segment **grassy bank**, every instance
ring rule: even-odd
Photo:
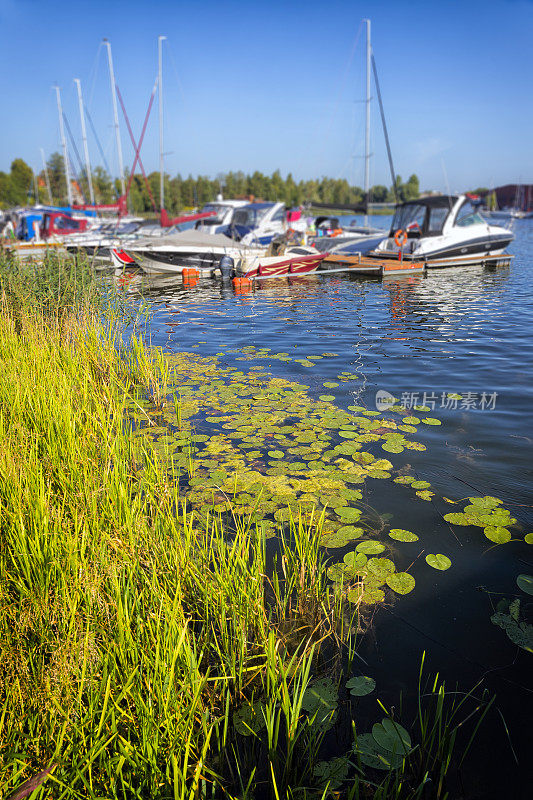
[[[134,337],[124,348],[119,317],[102,311],[104,304],[85,266],[50,260],[41,272],[0,264],[0,428],[3,446],[0,453],[0,796],[22,798],[38,788],[48,797],[249,798],[323,797],[343,784],[346,797],[445,797],[445,780],[463,707],[448,713],[444,690],[436,683],[426,694],[433,706],[420,712],[416,738],[411,741],[397,719],[383,717],[384,747],[356,735],[354,750],[339,756],[334,725],[353,716],[353,703],[373,687],[366,676],[346,689],[345,667],[351,668],[360,627],[359,611],[365,580],[352,573],[348,601],[341,570],[333,587],[328,578],[328,555],[323,545],[325,512],[290,506],[271,529],[262,523],[263,484],[249,483],[244,494],[229,490],[241,480],[239,460],[230,454],[225,473],[210,484],[196,461],[194,429],[190,422],[190,398],[170,394],[176,362]],[[192,358],[179,361],[179,369],[209,369]],[[280,472],[273,469],[272,482],[281,486]],[[427,789],[429,773],[436,781]]]

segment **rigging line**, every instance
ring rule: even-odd
[[[91,73],[92,75],[92,81],[91,88],[89,94],[89,105],[92,107],[93,100],[95,87],[98,71],[100,57],[101,51],[103,44],[103,40],[99,44],[93,65],[89,74],[89,82],[91,79]]]
[[[111,180],[115,197],[118,197],[117,191],[114,182],[111,178],[111,172],[104,152],[101,145],[99,138],[97,134],[90,114],[84,102],[85,112],[89,121],[91,128],[92,132],[94,136],[107,173]]]
[[[399,201],[396,182],[396,178],[392,156],[387,126],[384,111],[380,87],[374,55],[372,51],[371,57],[372,67],[376,88],[382,124],[385,140],[391,176],[393,191],[396,203],[400,202]]]
[[[135,141],[129,120],[118,85],[115,84],[117,93],[125,119],[132,144],[135,152],[135,156],[132,169],[129,178],[126,193],[126,197],[128,196],[136,165],[138,160],[140,166],[147,190],[149,194],[154,210],[157,211],[155,201],[148,181],[144,169],[140,154],[140,150],[142,145],[147,125],[154,99],[158,84],[158,78],[156,78],[152,91],[138,145]]]
[[[78,162],[78,165],[80,169],[79,173],[74,170],[74,174],[79,188],[82,194],[84,202],[85,203],[88,201],[82,187],[80,176],[83,171],[83,167],[81,159],[67,118],[65,113],[63,111],[63,119],[66,125],[67,131],[75,154]]]

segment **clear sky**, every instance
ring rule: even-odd
[[[367,15],[372,21],[372,37],[396,169],[403,179],[416,171],[423,189],[455,190],[513,182],[533,183],[533,0],[430,0],[403,2],[383,0],[305,0],[255,2],[251,0],[150,0],[73,0],[69,3],[38,0],[0,0],[0,169],[6,170],[17,155],[40,169],[40,147],[48,155],[60,146],[53,84],[61,86],[65,111],[82,153],[74,77],[80,77],[85,98],[113,173],[118,172],[106,58],[101,42],[104,36],[111,40],[116,76],[137,138],[157,71],[157,36],[167,35],[164,51],[165,168],[170,173],[215,175],[232,170],[292,173],[296,179],[329,175],[362,185],[364,136],[364,35],[359,25]],[[371,183],[390,183],[377,103],[373,103]],[[158,170],[157,104],[153,108],[142,153],[146,171]],[[120,121],[126,165],[132,165],[133,152],[122,117]],[[89,144],[93,166],[102,162],[90,130]]]

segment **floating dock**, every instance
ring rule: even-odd
[[[492,266],[497,267],[509,265],[513,256],[509,254],[491,255],[480,254],[460,257],[419,260],[415,260],[411,257],[405,256],[400,260],[394,255],[389,256],[377,253],[364,255],[360,254],[349,255],[337,254],[328,254],[322,264],[318,272],[349,272],[357,274],[381,277],[405,274],[418,274],[430,269],[436,269],[448,267],[481,266]]]

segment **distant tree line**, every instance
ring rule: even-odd
[[[164,176],[165,206],[169,212],[174,214],[184,209],[198,206],[215,199],[220,192],[226,198],[254,196],[265,200],[281,200],[291,207],[308,201],[344,205],[355,205],[363,203],[364,193],[360,187],[350,185],[346,179],[326,178],[296,181],[290,172],[284,179],[278,169],[269,176],[256,170],[251,176],[240,171],[220,174],[214,179],[204,176]],[[20,158],[13,160],[10,173],[0,172],[0,208],[34,203],[36,191],[41,203],[67,204],[67,198],[63,157],[58,153],[53,153],[47,161],[47,176],[44,170],[35,176],[29,166]],[[96,203],[112,203],[120,193],[120,181],[112,179],[102,167],[97,167],[91,172]],[[154,207],[141,175],[133,175],[128,202],[131,210],[136,213],[150,212]],[[414,173],[405,184],[398,175],[396,182],[398,200],[414,199],[419,196],[419,179]],[[377,203],[395,202],[395,195],[391,187],[377,185],[371,188],[370,200]],[[156,207],[160,206],[160,185],[159,172],[152,172],[147,177]],[[88,200],[87,176],[82,172],[73,184],[80,201],[83,195]]]

